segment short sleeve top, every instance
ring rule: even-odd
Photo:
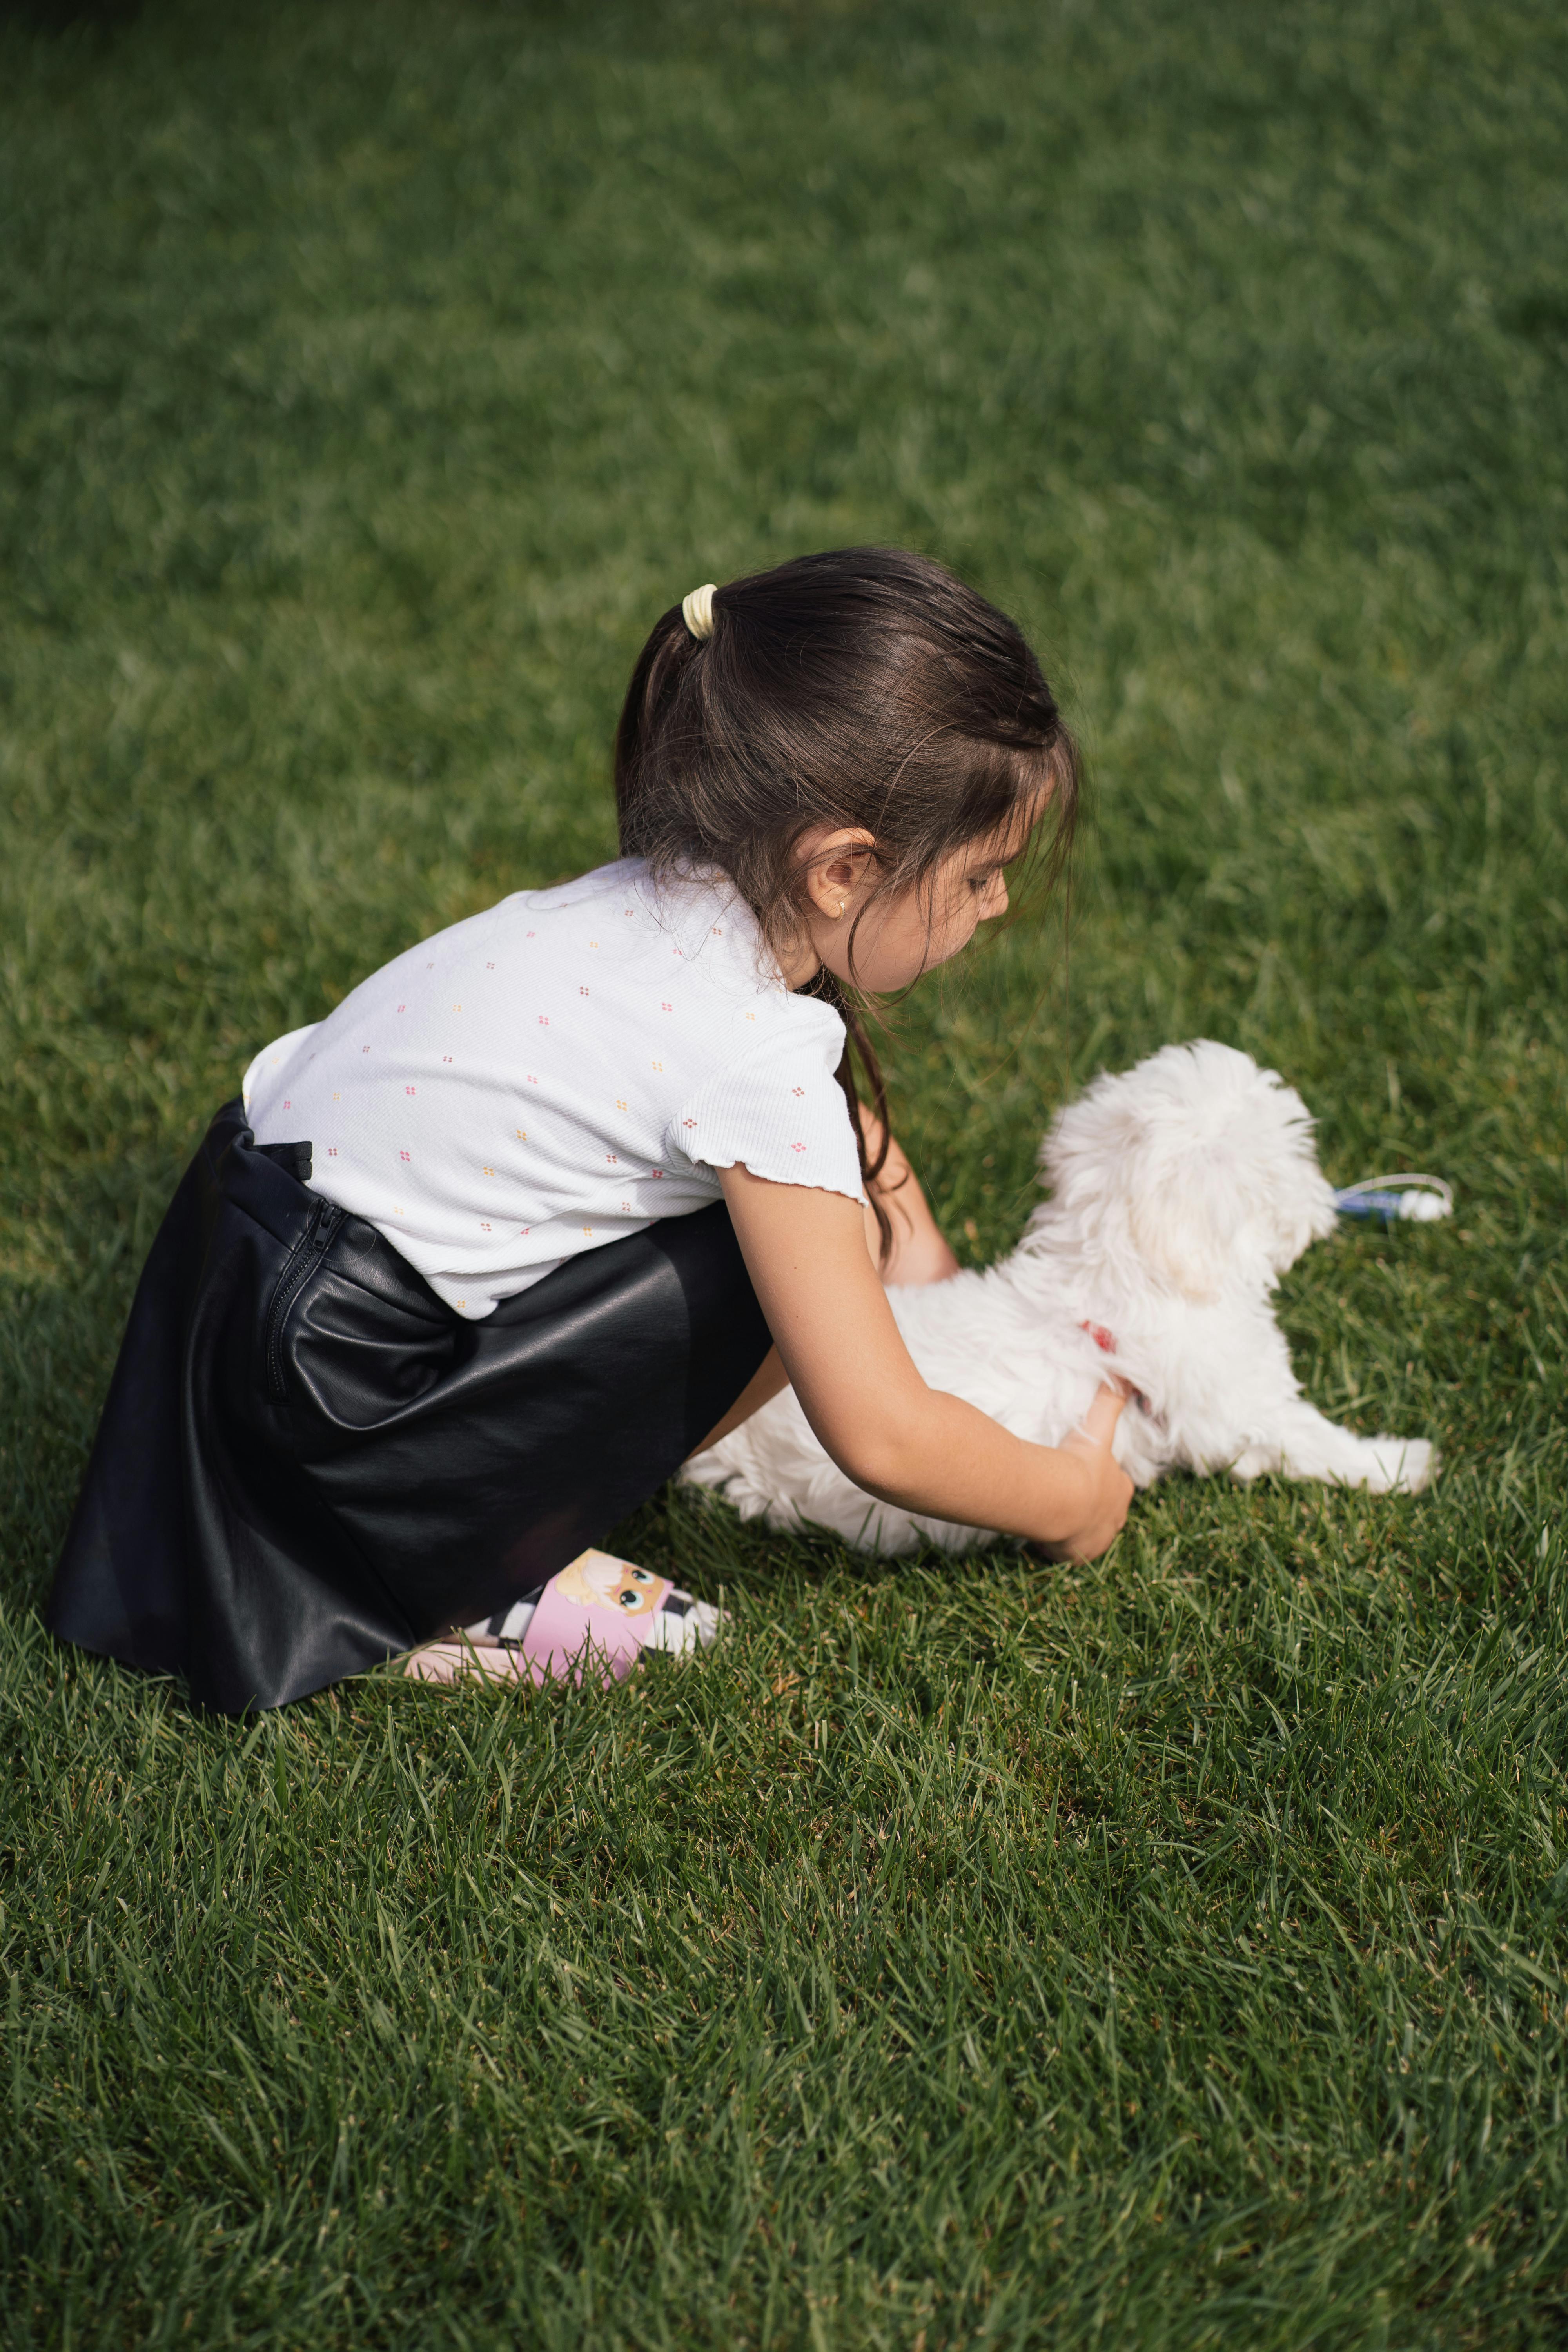
[[[759,1177],[864,1197],[849,1108],[836,1075],[845,1047],[844,1022],[829,1004],[790,992],[751,914],[724,877],[707,874],[658,886],[638,860],[612,865],[550,890],[520,892],[410,950],[363,982],[323,1021],[280,1036],[254,1058],[243,1079],[244,1102],[258,1142],[310,1141],[313,1191],[374,1223],[458,1313],[479,1319],[574,1255],[721,1197],[716,1169],[742,1163]]]

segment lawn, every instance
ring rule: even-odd
[[[52,35],[0,23],[0,1988],[8,2099],[0,2330],[8,2345],[370,2347],[1557,2347],[1568,2330],[1568,26],[1550,0],[752,0],[748,6],[340,0],[220,10],[149,0],[130,22]],[[55,1648],[38,1617],[141,1258],[179,1169],[251,1053],[423,932],[612,852],[608,743],[626,674],[651,618],[698,582],[858,539],[938,552],[1031,630],[1089,749],[1096,810],[1073,884],[1069,998],[1058,902],[902,1006],[889,1049],[897,1120],[959,1251],[988,1257],[1023,1224],[1039,1134],[1067,1083],[1196,1034],[1242,1045],[1301,1087],[1335,1181],[1404,1165],[1454,1181],[1452,1225],[1342,1232],[1289,1278],[1283,1310],[1310,1392],[1337,1418],[1439,1438],[1445,1477],[1417,1501],[1174,1480],[1086,1570],[995,1553],[885,1564],[749,1530],[688,1493],[658,1497],[616,1540],[733,1612],[721,1654],[601,1693],[447,1697],[382,1673],[248,1724],[194,1716],[176,1689]]]

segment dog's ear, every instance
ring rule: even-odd
[[[1222,1181],[1214,1152],[1192,1136],[1190,1120],[1173,1119],[1149,1080],[1146,1064],[1134,1072],[1100,1077],[1057,1120],[1040,1152],[1043,1172],[1054,1196],[1052,1205],[1037,1212],[1031,1226],[1071,1226],[1079,1238],[1133,1276],[1135,1267],[1194,1303],[1217,1297],[1231,1256],[1231,1236],[1236,1222],[1234,1184]]]
[[[1235,1280],[1270,1286],[1316,1238],[1333,1229],[1333,1193],[1318,1169],[1311,1145],[1311,1123],[1300,1097],[1268,1073],[1260,1073],[1258,1092],[1242,1114],[1215,1124],[1205,1138],[1174,1152],[1163,1149],[1145,1161],[1142,1181],[1129,1186],[1128,1233],[1146,1263],[1193,1303],[1212,1301]]]
[[[1209,1303],[1218,1297],[1236,1255],[1235,1186],[1221,1180],[1211,1153],[1191,1152],[1163,1159],[1153,1181],[1130,1186],[1127,1208],[1129,1236],[1143,1264],[1192,1303]]]
[[[1245,1055],[1211,1040],[1165,1048],[1127,1074],[1101,1076],[1058,1117],[1042,1157],[1060,1204],[1098,1234],[1102,1247],[1128,1249],[1154,1277],[1194,1303],[1214,1300],[1236,1281],[1269,1285],[1333,1219],[1332,1194],[1316,1164],[1310,1116],[1298,1095]]]

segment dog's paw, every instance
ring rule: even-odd
[[[1380,1434],[1368,1442],[1368,1472],[1364,1483],[1369,1491],[1379,1493],[1418,1493],[1428,1487],[1437,1476],[1441,1463],[1437,1449],[1428,1441]]]

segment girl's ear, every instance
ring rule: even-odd
[[[875,848],[875,835],[862,827],[814,827],[802,835],[796,848],[796,857],[805,870],[806,892],[815,910],[832,920],[843,916],[866,874],[869,853]]]

